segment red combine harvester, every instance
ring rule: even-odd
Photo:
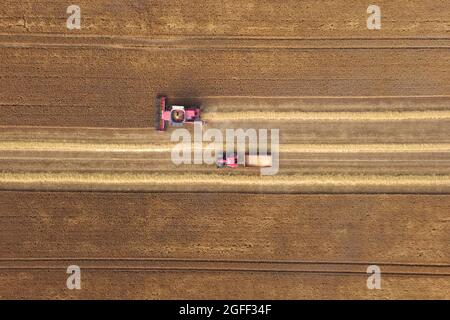
[[[199,122],[202,124],[206,123],[200,119],[200,115],[201,111],[200,107],[189,107],[174,105],[169,105],[167,102],[167,96],[163,96],[158,98],[158,107],[156,119],[157,123],[156,124],[158,131],[166,131],[169,122],[171,126],[182,126],[186,123],[192,123]]]

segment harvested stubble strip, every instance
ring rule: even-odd
[[[157,152],[171,152],[173,147],[178,143],[166,144],[142,144],[124,143],[120,144],[71,142],[49,141],[37,141],[33,142],[23,141],[0,141],[0,151],[46,151],[50,152],[54,151],[61,152],[120,152],[124,153]],[[362,144],[284,144],[280,145],[279,150],[282,153],[337,153],[376,152],[376,153],[389,152],[403,153],[408,152],[450,152],[450,143],[384,143]],[[208,143],[204,142],[202,150],[210,150]],[[192,151],[195,147],[192,143]]]
[[[363,186],[424,186],[437,187],[441,186],[450,187],[450,175],[365,175],[317,174],[309,175],[301,174],[266,176],[248,175],[238,175],[206,174],[170,174],[148,173],[107,173],[91,172],[81,173],[77,172],[49,173],[21,173],[1,172],[0,177],[0,183],[27,184],[74,185],[149,185],[153,186],[180,185],[201,185],[262,186],[274,187],[279,186]]]
[[[348,111],[330,112],[332,111],[312,112],[293,111],[273,112],[269,111],[215,112],[203,114],[204,119],[210,121],[237,121],[245,119],[246,122],[251,121],[262,121],[267,120],[274,121],[306,121],[310,120],[325,121],[394,121],[417,120],[445,120],[450,119],[450,110],[433,110],[431,111],[358,111],[352,112]]]

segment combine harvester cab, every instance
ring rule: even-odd
[[[252,155],[246,154],[245,157],[244,167],[272,167],[272,155]],[[222,168],[226,167],[233,168],[238,168],[238,156],[236,153],[232,155],[227,157],[226,153],[222,154],[224,155],[217,157],[216,164],[217,168]]]
[[[163,96],[158,98],[158,106],[156,118],[156,125],[158,131],[166,131],[169,124],[172,126],[182,126],[186,123],[196,123],[205,124],[205,122],[201,120],[201,111],[200,107],[189,107],[174,105],[169,105],[167,102],[167,96]]]

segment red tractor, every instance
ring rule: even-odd
[[[200,115],[201,111],[200,107],[189,107],[174,105],[169,105],[167,102],[167,96],[163,96],[158,98],[158,106],[156,119],[157,123],[157,131],[166,131],[169,122],[171,126],[182,126],[186,123],[197,123],[204,124],[205,122],[201,120]]]
[[[272,155],[254,155],[244,154],[244,161],[242,165],[244,167],[272,167]],[[224,153],[219,155],[216,161],[216,168],[222,168],[226,167],[231,168],[236,168],[239,166],[238,161],[238,157],[237,153],[233,153],[232,155],[228,156]]]
[[[216,161],[216,167],[219,168],[228,167],[233,168],[237,168],[238,166],[238,159],[237,154],[233,154],[233,155],[227,157],[226,153],[222,154],[224,155],[218,157]]]

